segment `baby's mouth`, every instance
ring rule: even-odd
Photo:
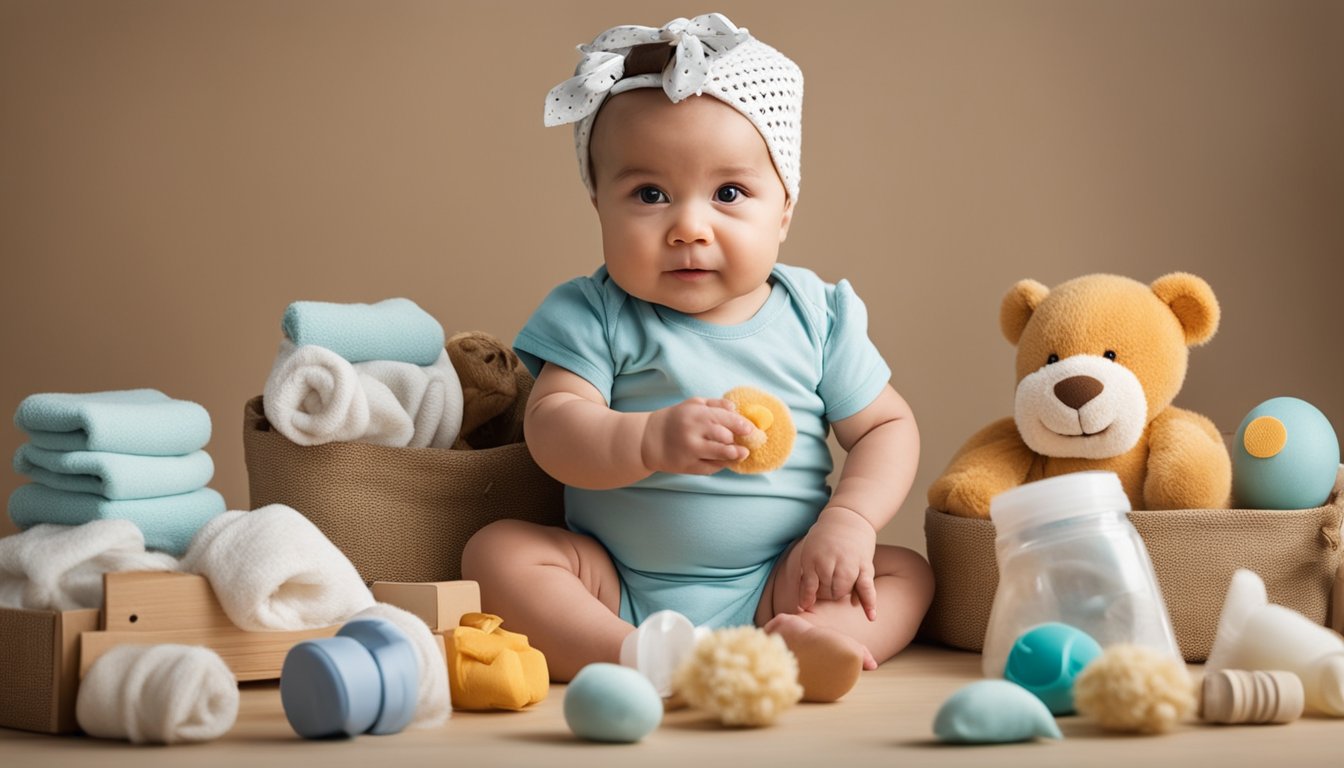
[[[713,273],[710,270],[691,268],[671,270],[670,274],[682,280],[689,281],[693,281],[701,279]]]

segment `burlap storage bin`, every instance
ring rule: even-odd
[[[1331,592],[1341,573],[1341,524],[1344,520],[1344,473],[1341,469],[1334,492],[1325,506],[1304,510],[1191,510],[1130,512],[1129,517],[1147,547],[1183,655],[1188,662],[1204,662],[1212,646],[1225,594],[1233,571],[1246,567],[1263,577],[1270,601],[1294,609],[1318,623],[1339,627],[1344,617],[1331,614]],[[994,526],[990,520],[962,518],[929,508],[925,521],[927,555],[935,575],[935,596],[921,630],[921,638],[968,650],[981,651],[998,580]]]
[[[61,612],[17,609],[0,609],[0,702],[0,727],[48,733],[76,732],[75,705],[79,674],[79,633],[98,630],[100,613],[96,608]]]
[[[480,450],[386,447],[348,441],[308,447],[296,445],[269,426],[259,396],[247,402],[244,415],[244,445],[252,508],[281,502],[303,513],[351,560],[365,581],[429,582],[461,579],[461,554],[467,540],[478,530],[495,519],[514,518],[545,524],[563,525],[562,486],[538,468],[521,439],[521,418],[531,380],[521,381],[524,387],[515,410],[488,425],[491,431],[519,441]]]

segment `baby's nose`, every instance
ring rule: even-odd
[[[714,239],[714,234],[708,218],[708,212],[701,206],[694,203],[678,204],[673,212],[673,220],[668,231],[668,243],[672,245],[697,244],[711,244]]]

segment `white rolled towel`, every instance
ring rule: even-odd
[[[355,441],[395,447],[451,447],[460,432],[463,413],[463,398],[460,381],[445,350],[429,367],[394,361],[370,361],[351,364],[329,349],[312,345],[296,347],[291,341],[283,340],[265,386],[263,404],[267,418],[276,429],[298,445],[316,445],[337,441]]]
[[[421,677],[416,710],[411,726],[419,728],[433,728],[442,725],[451,715],[451,702],[448,675],[445,658],[427,624],[415,614],[386,603],[378,603],[359,612],[352,619],[371,617],[386,619],[403,631],[411,640],[415,648]]]
[[[178,571],[181,566],[175,558],[165,553],[146,551],[142,532],[133,522],[120,519],[98,520],[76,526],[39,524],[23,532],[0,539],[0,607],[58,611],[101,607],[103,600],[103,573],[125,571]]]
[[[195,535],[181,563],[184,569],[206,576],[226,613],[236,626],[250,631],[311,629],[335,625],[375,602],[356,569],[310,520],[288,506],[274,503],[251,512],[229,511],[214,518]]]
[[[161,644],[157,645],[118,645],[98,658],[80,684],[76,704],[76,716],[80,727],[89,735],[102,738],[127,739],[134,743],[169,744],[212,740],[226,733],[235,723],[239,707],[239,693],[235,677],[223,660],[213,650],[200,646]]]

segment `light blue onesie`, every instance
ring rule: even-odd
[[[716,398],[736,386],[751,386],[775,395],[790,408],[798,433],[791,456],[783,467],[768,473],[744,475],[725,470],[710,476],[656,473],[627,487],[598,491],[565,487],[566,521],[571,530],[595,537],[610,552],[621,581],[620,617],[636,625],[656,610],[675,609],[700,626],[750,625],[774,563],[789,544],[806,533],[830,497],[826,478],[833,466],[825,439],[830,423],[854,415],[874,400],[890,378],[890,370],[867,335],[867,311],[846,280],[831,286],[807,269],[777,265],[772,272],[772,291],[764,306],[749,321],[729,326],[704,323],[682,313],[629,296],[600,267],[591,277],[575,279],[554,289],[519,333],[514,348],[535,376],[545,361],[563,367],[590,382],[617,412],[644,412],[670,406],[692,397]]]

